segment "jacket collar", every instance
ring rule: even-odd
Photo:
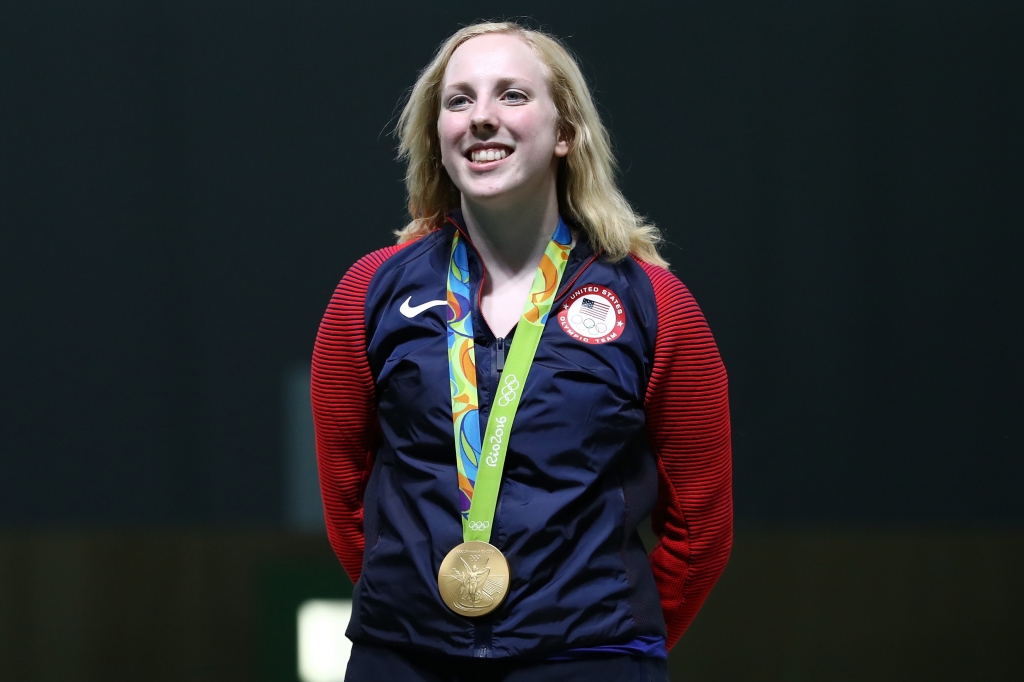
[[[570,253],[562,278],[559,291],[555,301],[565,295],[567,287],[574,282],[580,269],[588,264],[600,254],[595,254],[586,231],[566,221],[576,241]],[[445,234],[445,242],[450,244],[456,230],[460,232],[463,238],[472,243],[468,233],[462,213],[460,209],[455,209],[446,214],[446,219],[441,229]],[[470,268],[472,279],[478,282],[483,270],[483,265],[475,248],[468,250],[470,257]]]

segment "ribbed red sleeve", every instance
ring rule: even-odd
[[[709,328],[697,304],[683,283],[665,269],[640,261],[652,283],[657,304],[658,316],[654,363],[645,401],[648,436],[658,460],[659,480],[658,502],[652,516],[652,526],[660,541],[649,555],[666,622],[669,648],[674,645],[688,627],[726,565],[732,542],[731,446],[726,373]]]
[[[367,332],[365,318],[365,304],[368,287],[379,266],[400,249],[412,242],[375,251],[358,261],[346,274],[338,285],[321,323],[315,344],[312,363],[311,392],[320,480],[329,540],[342,565],[354,583],[359,580],[364,550],[363,521],[363,494],[371,471],[379,434],[376,418],[376,399],[373,379],[367,356]]]

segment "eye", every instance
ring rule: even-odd
[[[516,90],[508,90],[502,95],[502,99],[507,102],[515,104],[526,102],[528,99],[524,92]]]
[[[465,95],[459,94],[461,95],[455,95],[448,99],[446,106],[450,110],[457,110],[463,108],[469,104],[469,98]]]

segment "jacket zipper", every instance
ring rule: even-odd
[[[495,366],[496,372],[495,379],[497,379],[499,374],[503,371],[506,358],[505,337],[500,337],[496,339],[496,343],[494,355],[495,359]]]
[[[492,371],[493,385],[496,391],[506,360],[506,337],[499,337],[495,339],[494,358],[492,365]],[[552,302],[552,309],[556,308],[559,299],[565,296],[570,287],[575,283],[586,269],[600,256],[600,251],[590,257],[577,271],[567,285],[563,283]],[[453,224],[475,251],[481,267],[481,277],[477,292],[477,309],[482,309],[482,294],[486,277],[486,270],[479,252],[466,233],[453,221],[449,217],[448,221]],[[488,646],[483,646],[478,642],[474,642],[474,657],[485,658],[490,658],[490,651]],[[487,627],[486,637],[490,638],[489,625],[479,624],[474,627],[476,638],[483,634],[478,628]],[[501,509],[501,498],[499,495],[494,521],[494,528],[497,529],[497,522]]]

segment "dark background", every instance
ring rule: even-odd
[[[403,96],[442,39],[473,19],[526,15],[565,40],[578,55],[613,136],[626,197],[665,231],[672,268],[695,293],[715,334],[730,376],[738,553],[761,542],[772,558],[770,534],[812,531],[821,543],[863,532],[868,543],[908,532],[943,538],[940,553],[978,567],[1022,556],[1024,349],[1024,117],[1024,5],[1012,2],[421,3],[217,2],[131,3],[7,3],[0,18],[0,529],[26,543],[36,534],[73,533],[284,532],[282,385],[288,369],[308,362],[320,316],[339,277],[361,254],[387,244],[405,220],[402,174],[390,132]],[[964,555],[963,545],[991,532],[1010,533],[985,554]],[[995,629],[1009,639],[1020,618]]]

